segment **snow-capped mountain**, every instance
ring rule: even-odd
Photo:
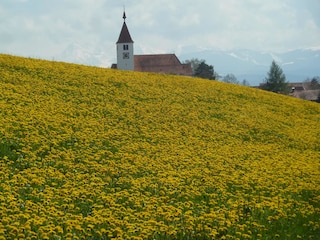
[[[294,50],[282,53],[262,52],[250,50],[234,50],[230,51],[214,50],[197,50],[195,51],[191,49],[181,49],[180,54],[177,54],[181,61],[189,60],[193,58],[202,59],[206,60],[206,63],[214,66],[214,70],[222,77],[228,74],[234,74],[240,82],[245,79],[253,86],[258,85],[264,81],[270,68],[272,60],[274,60],[279,64],[286,76],[287,81],[292,82],[301,82],[308,78],[311,78],[315,76],[320,76],[320,48],[298,50]],[[108,54],[101,48],[97,49],[96,46],[83,46],[74,42],[66,48],[63,53],[55,57],[55,59],[63,61],[77,63],[86,65],[110,68],[112,63],[116,62],[115,50],[113,54]]]
[[[315,76],[320,76],[320,49],[306,49],[302,50],[295,50],[282,53],[261,52],[250,50],[240,50],[226,51],[208,50],[195,52],[184,54],[183,53],[179,56],[182,61],[194,58],[202,59],[206,60],[207,64],[213,65],[216,72],[222,76],[231,73],[235,75],[239,81],[246,79],[252,85],[258,85],[264,81],[270,68],[272,60],[276,61],[282,69],[286,76],[287,81],[292,82],[301,82],[308,78],[311,78]]]

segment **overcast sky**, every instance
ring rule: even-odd
[[[0,0],[0,53],[6,53],[23,56],[62,60],[69,60],[68,54],[74,54],[78,48],[97,54],[104,58],[106,66],[115,60],[116,49],[115,45],[123,22],[122,16],[124,4],[127,17],[126,22],[135,44],[135,54],[162,53],[174,53],[178,54],[196,51],[200,49],[221,49],[225,50],[244,49],[278,52],[294,49],[307,48],[320,48],[320,0],[174,0],[32,0]],[[78,54],[83,54],[80,50]]]

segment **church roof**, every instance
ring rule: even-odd
[[[152,54],[148,55],[134,55],[134,69],[135,71],[146,72],[153,72],[171,74],[183,75],[192,76],[192,71],[191,64],[181,64],[181,63],[175,54]]]
[[[124,21],[117,43],[133,43],[133,41],[131,37],[125,21],[126,17],[125,13],[124,11],[123,17]]]

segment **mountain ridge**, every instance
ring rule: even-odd
[[[250,82],[251,85],[257,85],[263,82],[269,70],[272,60],[275,60],[283,70],[288,82],[301,82],[309,78],[320,75],[319,69],[320,57],[320,49],[300,49],[292,50],[281,53],[275,53],[268,51],[259,51],[244,49],[242,50],[207,50],[183,54],[179,55],[182,60],[185,60],[193,58],[204,59],[208,64],[213,65],[216,72],[222,76],[231,73],[235,75],[239,81],[245,79]]]
[[[176,54],[182,62],[194,58],[206,60],[207,63],[214,66],[215,71],[222,77],[228,74],[234,74],[240,82],[245,79],[253,86],[258,85],[263,82],[269,70],[272,60],[275,60],[283,70],[288,82],[301,82],[307,79],[316,76],[320,76],[320,48],[316,48],[296,49],[280,53],[276,53],[271,51],[261,51],[245,49],[231,50],[198,49],[191,48],[183,48]],[[112,63],[116,62],[115,55],[111,57],[102,49],[95,49],[91,47],[86,47],[76,43],[69,45],[62,54],[55,57],[56,59],[69,62],[82,64],[86,65],[110,68]]]

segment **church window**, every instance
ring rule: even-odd
[[[127,44],[123,45],[123,50],[128,50],[129,48]]]

